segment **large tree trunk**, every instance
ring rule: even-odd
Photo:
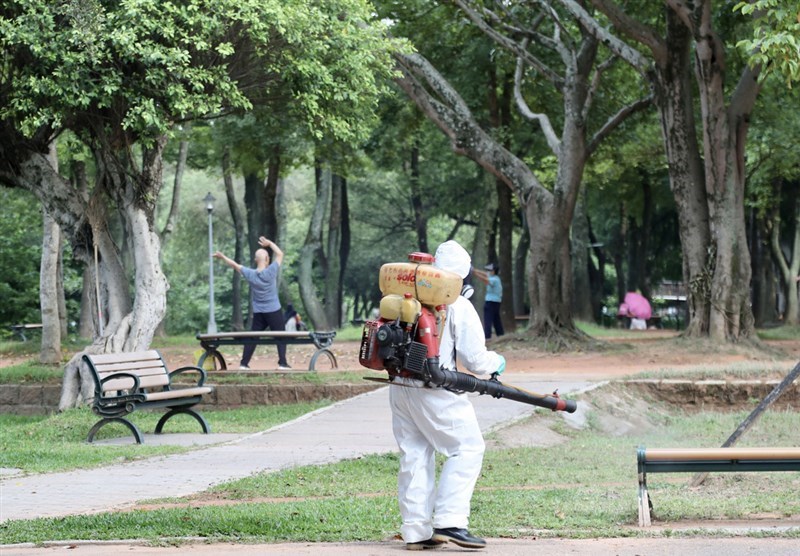
[[[320,265],[324,268],[326,264],[322,247],[322,232],[325,213],[331,194],[331,185],[329,179],[324,179],[322,169],[318,162],[315,166],[315,181],[316,199],[305,241],[300,254],[300,262],[298,270],[298,286],[304,309],[309,318],[315,330],[329,330],[331,326],[327,319],[325,308],[319,297],[315,284],[314,275],[315,261],[319,261]]]
[[[182,180],[184,175],[187,162],[189,146],[189,141],[183,138],[179,144],[179,149],[178,158],[176,163],[171,203],[169,212],[164,226],[161,232],[160,240],[164,248],[175,230],[177,222],[180,205],[180,200],[182,185]],[[188,123],[184,133],[188,134],[190,127]]]
[[[45,364],[55,364],[61,361],[61,322],[59,316],[59,282],[57,274],[59,270],[60,246],[60,229],[56,221],[52,218],[47,210],[43,206],[43,235],[40,274],[40,304],[42,323],[41,348],[38,361]]]
[[[751,270],[745,231],[744,204],[744,149],[750,114],[760,87],[757,82],[760,68],[745,68],[726,106],[724,45],[713,29],[711,0],[698,0],[691,3],[667,2],[665,7],[666,35],[662,38],[641,21],[629,18],[617,3],[607,0],[592,0],[592,4],[606,15],[617,29],[650,50],[654,62],[652,66],[641,54],[607,33],[607,28],[597,23],[590,25],[588,13],[572,0],[560,0],[566,7],[611,48],[650,78],[660,113],[672,189],[678,211],[684,267],[684,280],[688,284],[687,301],[690,321],[683,335],[694,337],[708,337],[716,341],[733,341],[753,335],[753,319],[749,301]],[[703,134],[702,158],[695,129],[693,90],[698,90]],[[690,74],[690,56],[693,41],[695,47],[694,84]]]
[[[61,348],[62,328],[60,316],[60,300],[63,296],[63,281],[59,279],[60,265],[61,232],[57,222],[43,204],[43,231],[42,252],[40,264],[40,304],[42,323],[41,348],[39,357],[40,363],[53,364],[60,362],[61,356]],[[51,141],[47,158],[56,174],[58,172],[58,161],[55,144]]]
[[[571,272],[569,258],[569,228],[585,161],[587,156],[583,136],[583,121],[579,108],[573,108],[570,122],[565,123],[555,194],[544,188],[524,162],[511,153],[479,127],[461,98],[445,79],[422,57],[416,54],[398,57],[404,77],[397,80],[400,86],[451,140],[455,152],[469,156],[487,170],[501,179],[516,192],[525,208],[531,237],[531,272],[528,278],[532,317],[530,329],[532,334],[552,339],[564,334],[572,338],[578,337],[572,318],[570,297],[571,287]],[[438,100],[421,85],[424,80],[444,102]],[[585,94],[586,88],[578,88]]]
[[[105,321],[104,334],[86,348],[86,352],[99,353],[140,350],[149,348],[156,327],[165,314],[167,283],[159,264],[160,243],[153,225],[154,206],[161,184],[161,155],[165,139],[144,150],[142,169],[138,170],[132,160],[114,156],[110,150],[96,150],[97,181],[91,197],[58,175],[43,154],[33,151],[19,152],[12,172],[1,171],[0,179],[31,190],[50,211],[71,243],[74,256],[91,264],[94,245],[98,248],[103,317]],[[132,246],[134,265],[133,283],[134,301],[131,306],[129,295],[129,283],[115,244],[108,232],[105,208],[108,199],[112,200],[119,211]],[[91,398],[94,389],[89,374],[81,371],[81,352],[75,355],[65,368],[60,409],[71,407]]]
[[[327,246],[327,271],[324,278],[325,296],[325,310],[328,323],[337,327],[342,324],[342,276],[341,261],[339,256],[341,244],[344,191],[346,184],[345,179],[340,175],[333,173],[331,177],[330,210],[328,223]]]
[[[726,101],[725,89],[725,58],[724,45],[712,28],[710,4],[706,3],[695,34],[696,48],[696,71],[703,125],[706,190],[708,194],[710,233],[710,251],[713,255],[713,277],[711,281],[709,337],[717,341],[734,341],[754,335],[753,321],[749,297],[751,270],[744,214],[745,174],[745,145],[751,112],[760,87],[757,83],[758,70],[745,69],[729,106]]]
[[[704,174],[695,125],[690,67],[691,33],[668,8],[665,12],[667,23],[667,40],[670,47],[666,49],[664,59],[656,59],[656,70],[652,76],[656,102],[661,115],[661,125],[669,168],[670,186],[676,202],[679,224],[679,232],[683,255],[683,271],[684,281],[687,285],[687,305],[689,320],[684,333],[688,336],[701,336],[708,330],[710,314],[709,306],[710,282],[706,269],[710,236],[708,207],[706,202]]]
[[[643,201],[641,220],[641,225],[636,225],[636,219],[630,217],[630,227],[633,231],[630,235],[628,268],[629,276],[627,283],[630,291],[639,291],[646,299],[652,299],[648,261],[650,238],[652,227],[652,219],[653,207],[652,192],[648,176],[642,175]]]
[[[583,202],[579,202],[576,206],[572,224],[571,253],[573,279],[572,308],[574,317],[587,322],[591,322],[595,319],[592,307],[592,302],[589,272],[589,246],[590,242],[588,220],[584,208]]]
[[[528,255],[530,248],[530,236],[526,218],[523,212],[523,228],[521,232],[520,238],[515,249],[513,264],[513,293],[514,309],[515,315],[525,315],[531,310],[527,300],[527,276],[529,275],[528,266]]]
[[[95,338],[97,329],[95,322],[97,311],[97,306],[95,300],[95,274],[90,265],[85,265],[82,277],[82,284],[81,302],[78,335],[81,338]]]
[[[222,171],[227,200],[234,228],[235,245],[234,250],[234,261],[244,261],[244,220],[235,197],[230,159],[230,150],[226,147],[223,152],[222,161]],[[242,278],[240,272],[234,272],[232,280],[232,329],[237,331],[245,329],[242,312]]]
[[[427,223],[427,218],[425,214],[420,187],[419,154],[419,150],[418,141],[415,139],[410,155],[410,174],[409,178],[411,194],[411,203],[414,215],[418,247],[419,251],[426,253],[430,253],[428,244]]]
[[[780,271],[781,281],[784,288],[786,299],[786,307],[784,319],[784,323],[790,325],[800,324],[800,304],[798,297],[800,286],[800,197],[796,195],[793,197],[794,211],[794,236],[790,246],[791,256],[787,257],[781,248],[780,241],[780,217],[776,218],[772,226],[770,242],[773,257],[777,261]]]

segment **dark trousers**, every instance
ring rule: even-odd
[[[285,331],[285,325],[283,313],[280,309],[269,313],[254,313],[252,322],[251,331],[262,331],[268,329],[274,331]],[[245,344],[243,354],[241,361],[241,366],[247,366],[251,360],[257,344]],[[279,365],[284,366],[288,365],[286,358],[286,345],[283,341],[278,341],[277,346],[279,361]]]
[[[504,331],[500,313],[501,302],[486,301],[484,307],[484,331],[486,339],[490,339],[493,325],[498,337],[504,335]]]

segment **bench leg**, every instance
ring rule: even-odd
[[[313,355],[309,364],[309,371],[316,371],[315,365],[318,358],[322,355],[326,355],[331,363],[333,369],[337,369],[338,367],[337,361],[335,356],[332,352],[325,348],[317,350],[314,355]]]
[[[176,409],[172,409],[160,418],[155,429],[155,434],[161,434],[164,424],[172,417],[179,414],[188,414],[197,420],[200,424],[204,433],[206,434],[210,433],[210,427],[202,415],[189,408],[178,408]]]
[[[639,474],[639,481],[638,506],[639,526],[643,527],[647,526],[651,526],[651,521],[650,508],[652,507],[646,485],[646,478],[643,474]]]
[[[203,365],[209,356],[213,357],[214,363],[214,370],[224,371],[227,370],[227,365],[225,360],[221,353],[215,349],[207,349],[202,356],[198,360],[197,366],[204,369]]]
[[[135,425],[126,419],[119,417],[114,417],[112,418],[105,418],[97,422],[91,429],[88,435],[87,442],[92,443],[95,435],[101,428],[107,424],[115,422],[123,424],[130,430],[138,444],[143,444],[143,438],[141,433]]]

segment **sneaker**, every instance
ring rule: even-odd
[[[442,542],[452,542],[460,547],[479,549],[487,547],[484,539],[472,536],[467,529],[459,528],[436,528],[433,533],[432,540]]]
[[[287,363],[283,364],[279,364],[278,366],[278,370],[290,370],[292,369],[291,366]]]
[[[238,369],[240,371],[248,371],[251,369],[246,365],[240,365]]]
[[[432,538],[423,541],[408,543],[406,545],[407,550],[418,550],[433,549],[437,549],[442,547],[444,543],[441,541],[437,541]]]

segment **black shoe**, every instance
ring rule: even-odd
[[[445,543],[442,541],[437,541],[432,538],[427,540],[411,543],[407,543],[406,546],[407,550],[415,550],[436,549],[440,548]]]
[[[485,548],[487,543],[484,539],[472,536],[467,529],[457,528],[444,528],[440,529],[435,529],[431,540],[443,542],[452,542],[457,545],[462,547],[478,549]]]

